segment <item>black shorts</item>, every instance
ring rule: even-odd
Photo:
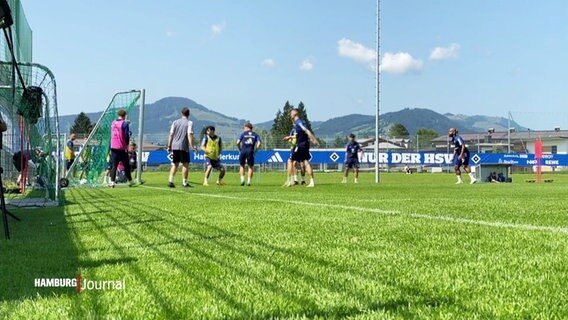
[[[69,170],[72,165],[74,161],[74,159],[69,159],[67,160],[66,161],[66,169]]]
[[[461,161],[459,159],[459,154],[454,154],[454,161],[453,161],[455,166],[469,166],[470,162],[470,154],[469,152],[465,152]]]
[[[291,158],[294,161],[300,162],[307,161],[311,160],[311,155],[309,149],[309,145],[298,145],[293,149],[292,153]]]
[[[348,158],[345,162],[346,167],[349,169],[355,168],[359,169],[359,160],[356,158]]]
[[[188,151],[178,150],[173,150],[172,153],[172,163],[176,164],[181,163],[183,164],[191,162],[190,161],[190,155]]]
[[[239,162],[241,166],[243,166],[247,165],[251,167],[254,166],[255,162],[255,155],[253,151],[243,151],[245,152],[241,152],[239,156]]]

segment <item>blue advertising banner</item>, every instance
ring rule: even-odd
[[[443,153],[405,152],[380,152],[378,158],[380,164],[397,165],[451,165],[452,154]],[[536,165],[535,154],[472,153],[470,165],[491,164],[510,164],[516,166],[531,166]],[[311,150],[312,159],[311,162],[318,164],[340,164],[345,162],[345,151],[323,150]],[[256,155],[256,164],[286,163],[290,156],[290,150],[282,149],[273,150],[258,151]],[[149,165],[169,164],[171,160],[166,150],[159,150],[144,154],[144,161]],[[547,166],[568,166],[568,155],[562,154],[545,154],[542,159],[541,164]],[[239,164],[239,151],[223,151],[221,157],[221,161],[226,164]],[[361,154],[360,162],[364,164],[374,164],[376,161],[374,152],[365,152]],[[192,151],[190,157],[192,163],[204,163],[204,156],[203,152],[196,153]]]

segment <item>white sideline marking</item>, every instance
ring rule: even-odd
[[[218,198],[246,201],[257,201],[274,202],[312,206],[351,210],[361,212],[377,213],[387,215],[396,215],[405,216],[417,219],[422,219],[451,222],[456,223],[484,226],[505,229],[512,229],[528,231],[538,231],[563,234],[568,234],[568,228],[564,227],[538,226],[539,225],[521,224],[493,221],[478,220],[448,216],[438,216],[416,213],[405,213],[395,210],[388,210],[351,206],[323,203],[309,202],[303,201],[279,199],[263,198],[247,198],[232,196],[215,194],[199,193],[194,192],[188,193],[181,191],[167,188],[144,186],[141,187],[150,189],[163,190],[191,195]]]

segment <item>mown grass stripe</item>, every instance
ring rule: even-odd
[[[329,208],[351,210],[360,212],[377,213],[387,215],[392,215],[405,216],[418,219],[424,219],[438,221],[443,221],[461,224],[466,224],[483,226],[504,229],[511,229],[527,231],[535,231],[559,234],[568,234],[568,228],[562,227],[541,226],[537,225],[512,223],[461,218],[449,215],[430,215],[418,213],[406,213],[395,210],[387,210],[375,208],[369,208],[334,204],[282,199],[266,198],[256,198],[231,196],[219,194],[213,194],[193,192],[189,193],[182,191],[159,187],[141,186],[149,189],[162,190],[199,196],[244,201],[257,201],[283,203],[319,207],[325,207]]]

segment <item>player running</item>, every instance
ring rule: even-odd
[[[454,168],[457,178],[456,184],[462,184],[463,182],[461,177],[461,173],[460,168],[462,166],[470,178],[470,184],[476,183],[477,181],[470,169],[469,164],[470,157],[470,153],[462,137],[458,135],[458,130],[455,128],[449,128],[448,136],[452,139],[451,142],[454,146],[454,153],[452,157],[452,160],[454,164]]]
[[[299,116],[299,109],[293,109],[290,114],[291,118],[294,122],[294,128],[296,132],[297,143],[292,153],[291,160],[293,161],[293,165],[288,167],[288,181],[287,186],[293,186],[294,184],[290,182],[294,174],[295,168],[294,162],[304,164],[306,172],[310,175],[310,182],[306,187],[315,187],[314,176],[313,170],[309,162],[311,158],[310,151],[310,142],[315,145],[320,145],[316,138],[310,130],[308,130],[303,121]]]
[[[208,126],[206,130],[206,134],[202,141],[201,146],[201,150],[203,150],[205,154],[205,160],[207,167],[204,179],[203,186],[209,186],[209,177],[211,173],[212,169],[216,169],[220,171],[220,173],[217,182],[216,180],[217,185],[223,185],[222,180],[225,174],[225,169],[221,162],[222,142],[221,138],[215,135],[215,126]]]
[[[248,165],[248,171],[247,186],[251,186],[251,182],[253,175],[254,171],[255,157],[256,151],[260,148],[261,144],[260,136],[252,131],[253,126],[250,122],[244,123],[244,132],[240,136],[237,141],[237,145],[240,151],[239,159],[240,167],[240,176],[241,186],[245,186],[245,165]]]
[[[345,169],[343,178],[342,183],[347,183],[348,174],[350,169],[353,169],[355,173],[354,183],[358,183],[359,171],[359,159],[362,152],[362,149],[360,145],[355,139],[355,136],[352,132],[349,136],[349,141],[346,146],[345,161]]]

